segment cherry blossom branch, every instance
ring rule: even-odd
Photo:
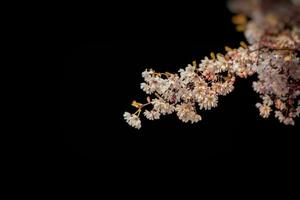
[[[236,50],[229,47],[225,47],[226,54],[217,54],[211,53],[210,57],[206,57],[198,63],[195,61],[191,64],[175,73],[164,72],[166,73],[155,72],[153,69],[146,69],[142,74],[144,81],[141,85],[141,89],[148,95],[147,102],[144,104],[133,101],[132,106],[138,109],[133,115],[128,112],[124,112],[124,118],[128,124],[138,129],[142,128],[141,127],[140,115],[143,111],[144,116],[150,120],[157,120],[163,115],[171,114],[175,112],[180,120],[184,122],[196,123],[202,120],[201,116],[196,110],[202,111],[211,109],[217,106],[219,102],[219,96],[225,96],[233,91],[236,78],[246,78],[257,73],[258,80],[253,82],[253,89],[260,95],[262,102],[256,103],[259,113],[262,118],[268,118],[274,111],[274,116],[282,123],[286,125],[294,125],[294,118],[299,117],[300,111],[300,59],[295,52],[299,52],[300,36],[300,17],[299,13],[300,5],[292,1],[269,0],[267,1],[245,0],[241,3],[237,0],[231,0],[229,6],[233,12],[241,13],[233,17],[233,23],[236,24],[238,31],[244,32],[248,44],[242,41]],[[153,105],[151,110],[144,110],[145,106]]]

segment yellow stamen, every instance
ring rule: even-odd
[[[210,55],[213,60],[217,59],[216,58],[214,51],[213,53],[212,51]]]
[[[241,47],[243,47],[245,49],[249,48],[248,47],[248,46],[245,42],[241,41],[240,43]]]
[[[232,22],[237,25],[245,25],[247,22],[247,17],[246,16],[242,14],[239,14],[232,17]]]
[[[239,32],[244,32],[246,28],[246,26],[244,25],[238,25],[237,27],[236,25],[236,30]]]
[[[133,101],[131,105],[134,107],[139,108],[140,108],[144,105],[141,103],[139,103],[135,101]]]
[[[225,51],[228,52],[233,51],[233,49],[227,46],[225,46]]]
[[[284,59],[284,61],[290,61],[291,60],[291,56],[286,56]]]
[[[217,54],[217,58],[219,61],[223,61],[224,60],[224,56],[220,53]]]
[[[227,54],[225,57],[226,62],[227,61],[231,60],[230,59],[230,58]]]
[[[197,62],[195,61],[193,61],[192,64],[195,68],[197,66]]]

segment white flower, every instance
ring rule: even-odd
[[[233,61],[232,68],[231,69],[235,72],[236,72],[240,73],[242,69],[240,67],[240,62],[239,64],[236,60],[234,63]]]
[[[282,113],[281,111],[275,111],[275,117],[278,118],[278,119],[282,124],[285,118]]]
[[[144,92],[148,94],[152,94],[155,90],[156,88],[155,87],[151,87],[147,84],[145,83],[141,83],[141,88]]]
[[[141,127],[141,123],[140,119],[137,115],[133,114],[128,113],[130,112],[125,112],[123,116],[127,123],[131,126],[135,128],[140,129]]]
[[[145,117],[150,120],[156,120],[160,118],[160,113],[158,111],[154,110],[150,111],[146,110],[144,112]]]
[[[207,94],[201,99],[200,99],[199,103],[200,109],[210,110],[212,108],[217,106],[218,102],[218,98],[214,92],[211,92]]]
[[[276,79],[272,82],[272,86],[271,84],[274,93],[279,96],[284,96],[289,92],[289,88],[286,85],[283,80]]]
[[[273,105],[273,102],[269,95],[265,95],[261,98],[263,99],[263,104],[269,106]]]
[[[141,84],[140,88],[148,94],[151,94],[155,92],[156,91],[160,91],[162,86],[163,86],[162,81],[163,80],[157,77],[152,77],[147,80],[147,83],[141,83]]]
[[[286,125],[294,125],[295,124],[293,118],[289,117],[288,117],[284,119],[283,123]]]
[[[228,63],[223,55],[217,54],[217,59],[216,63],[217,73],[224,72],[227,70],[228,70]]]
[[[176,106],[177,115],[179,119],[186,123],[189,121],[191,121],[191,123],[195,123],[202,120],[202,117],[196,113],[195,112],[195,107],[193,105],[185,103],[183,103],[181,104]]]
[[[223,93],[223,87],[222,83],[218,82],[214,82],[213,84],[212,82],[212,90],[219,94]]]
[[[284,103],[279,99],[278,98],[275,102],[275,107],[280,110],[284,110],[286,107],[285,103]]]
[[[263,86],[261,82],[253,82],[253,88],[255,92],[259,93],[263,93]]]
[[[179,71],[180,75],[180,79],[185,86],[187,84],[192,80],[190,79],[196,75],[195,71],[196,67],[192,65],[188,65],[185,69],[186,70],[180,69]]]
[[[233,84],[232,84],[228,82],[221,83],[219,82],[216,82],[212,83],[212,90],[216,92],[216,93],[224,96],[228,94],[233,91],[234,87]]]
[[[195,68],[196,70],[195,66],[189,64],[185,69],[186,70],[181,69],[179,70],[180,74],[181,77],[184,78],[193,76],[195,73]]]
[[[142,76],[146,82],[149,82],[152,78],[152,74],[153,76],[154,72],[151,68],[150,70],[146,69],[142,74]]]
[[[228,82],[224,82],[222,85],[222,92],[220,94],[225,96],[226,95],[230,93],[234,90],[234,88],[233,84]]]
[[[172,105],[159,99],[154,99],[153,98],[152,103],[154,107],[154,111],[155,110],[159,112],[164,115],[166,114],[170,114],[174,112],[175,111],[175,107]]]
[[[294,125],[295,123],[292,117],[285,117],[282,113],[281,111],[275,111],[275,117],[279,119],[278,120],[282,123],[284,123],[286,125]]]
[[[192,124],[195,123],[196,123],[202,120],[202,118],[199,114],[193,113],[192,118],[191,116],[190,120]]]
[[[268,118],[270,114],[271,110],[270,106],[266,105],[261,105],[257,104],[258,108],[259,108],[260,114],[263,118]]]
[[[157,86],[156,90],[159,94],[163,94],[164,93],[170,88],[171,84],[172,83],[168,80],[161,79],[160,78],[159,83]]]
[[[194,92],[193,90],[193,94],[198,102],[201,102],[206,94],[208,90],[208,87],[205,85],[201,86],[199,86],[195,87]]]
[[[193,99],[193,94],[189,89],[185,88],[184,88],[180,90],[181,94],[181,99],[185,101],[189,101]]]
[[[199,65],[198,71],[200,71],[201,72],[206,70],[207,68],[207,66],[211,65],[213,61],[211,60],[206,56],[202,61],[201,59],[201,63]]]

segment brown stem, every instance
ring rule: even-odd
[[[251,53],[265,49],[275,50],[282,51],[286,50],[287,51],[297,51],[297,49],[285,48],[276,48],[264,47],[260,47],[260,48],[253,50],[250,51],[250,53]]]

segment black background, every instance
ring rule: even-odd
[[[169,4],[165,5],[152,3],[141,5],[134,4],[130,5],[98,5],[93,10],[93,5],[76,9],[72,7],[68,8],[63,17],[59,33],[61,40],[57,48],[62,63],[61,98],[62,147],[58,156],[64,160],[139,159],[188,159],[231,158],[235,156],[242,156],[254,153],[266,156],[284,154],[285,151],[294,152],[298,149],[295,135],[299,134],[299,119],[295,127],[290,127],[279,124],[273,117],[266,120],[259,117],[255,104],[259,99],[257,94],[252,90],[251,81],[256,80],[255,76],[247,80],[238,80],[234,92],[225,97],[220,98],[218,107],[210,111],[201,112],[203,121],[196,124],[185,124],[178,120],[175,114],[163,117],[157,121],[149,121],[143,118],[141,130],[136,130],[127,125],[122,116],[125,111],[133,112],[134,108],[130,106],[133,99],[144,103],[146,96],[140,89],[141,75],[145,68],[152,68],[158,71],[176,72],[194,60],[200,61],[203,57],[209,55],[211,51],[224,53],[224,46],[238,47],[240,41],[245,40],[242,33],[237,33],[231,23],[232,14],[227,10],[225,1],[210,1],[199,5],[187,4]]]

